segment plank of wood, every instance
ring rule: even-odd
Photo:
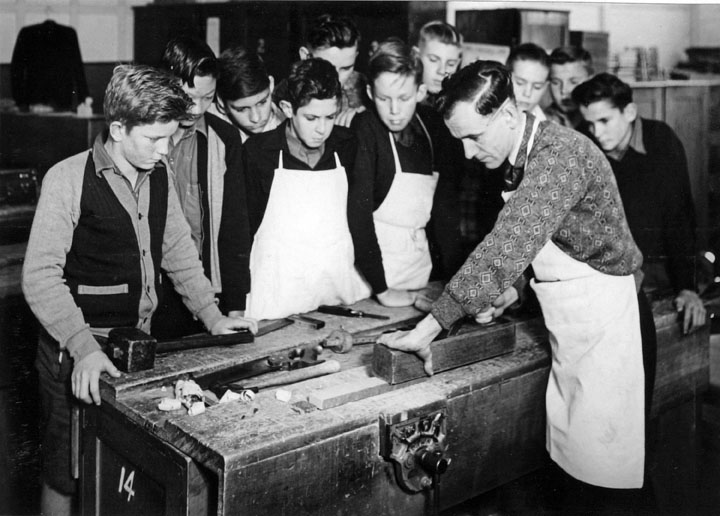
[[[455,368],[489,358],[508,353],[513,351],[515,347],[516,325],[514,321],[485,327],[477,326],[472,331],[464,332],[459,335],[431,343],[431,348],[433,359],[433,368],[435,373]],[[427,375],[424,371],[422,361],[414,354],[404,352],[391,349],[383,345],[376,344],[373,351],[373,371],[375,375],[391,384],[403,383]]]
[[[302,387],[302,394],[306,394],[309,403],[322,410],[328,409],[388,392],[408,385],[407,383],[402,385],[391,385],[383,379],[374,376],[369,366],[363,366],[354,368],[326,377],[315,383],[311,381],[305,382]]]

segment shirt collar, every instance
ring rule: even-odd
[[[325,142],[319,147],[315,149],[307,148],[294,134],[289,123],[285,125],[284,133],[287,139],[287,143],[288,151],[294,156],[305,163],[312,168],[323,156],[327,142]],[[314,161],[313,165],[310,164]]]
[[[643,137],[642,122],[640,117],[637,117],[633,123],[632,133],[629,144],[629,147],[633,148],[635,151],[641,154],[647,154],[647,152],[643,142]]]
[[[607,153],[609,157],[619,162],[624,157],[628,150],[632,148],[636,153],[646,156],[647,152],[643,142],[643,135],[641,118],[637,117],[632,124],[631,134],[627,149],[620,151],[613,151]]]
[[[105,171],[111,171],[118,175],[122,175],[119,169],[114,162],[104,145],[109,135],[109,131],[106,129],[96,136],[92,149],[92,157],[96,175],[100,178]],[[138,170],[138,174],[151,173],[152,169],[150,170]],[[161,161],[154,166],[159,167],[165,166],[164,161]]]
[[[183,129],[183,133],[181,139],[178,141],[181,141],[194,135],[196,131],[201,133],[207,137],[207,124],[204,114],[191,126]]]
[[[515,164],[517,160],[517,156],[521,145],[524,133],[526,123],[527,123],[527,115],[523,112],[521,113],[522,121],[520,125],[521,130],[519,131],[518,136],[509,156],[508,155],[508,160],[511,164]]]

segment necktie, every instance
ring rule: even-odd
[[[512,191],[516,190],[523,178],[527,154],[527,149],[532,132],[535,117],[531,113],[526,113],[526,121],[520,146],[517,155],[515,164],[513,165],[506,159],[504,166],[504,177],[505,191]]]

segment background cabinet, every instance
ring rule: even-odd
[[[712,109],[717,111],[720,100],[720,80],[692,80],[690,81],[669,81],[641,82],[632,84],[634,101],[638,106],[640,116],[664,121],[674,130],[682,142],[686,153],[692,193],[696,211],[698,230],[698,243],[701,249],[712,249],[717,255],[720,250],[720,236],[717,231],[720,226],[720,214],[715,206],[718,199],[718,193],[714,187],[718,176],[717,164],[710,159],[713,152],[713,145],[718,139],[718,132],[711,116]]]
[[[553,49],[557,47],[567,45],[569,41],[569,11],[557,11],[522,9],[498,9],[496,10],[466,10],[456,12],[456,28],[463,34],[465,41],[512,47],[524,42],[533,42],[546,49]]]
[[[264,56],[269,73],[278,79],[286,77],[290,66],[298,57],[298,49],[304,42],[305,34],[315,18],[324,13],[349,16],[355,21],[361,34],[357,68],[362,71],[365,67],[372,41],[380,41],[391,36],[398,36],[406,41],[415,42],[419,27],[427,21],[445,18],[445,2],[345,2],[341,1],[313,2],[265,2],[249,1],[244,2],[167,5],[149,5],[134,8],[135,23],[134,58],[136,62],[153,65],[159,65],[167,41],[175,36],[190,35],[204,40],[207,35],[208,20],[215,17],[219,22],[220,51],[238,45],[260,53]]]

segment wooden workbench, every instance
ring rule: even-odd
[[[380,455],[382,421],[400,421],[443,411],[447,418],[447,455],[453,462],[440,480],[439,507],[446,508],[513,480],[545,464],[545,390],[551,360],[541,319],[515,320],[517,340],[514,352],[394,387],[382,393],[322,411],[306,402],[313,391],[331,384],[333,375],[284,387],[294,394],[288,404],[276,399],[274,389],[261,391],[252,403],[234,402],[209,407],[205,413],[191,418],[184,412],[162,413],[156,409],[159,398],[171,395],[173,381],[183,374],[207,372],[301,344],[317,342],[340,325],[351,332],[418,317],[414,308],[386,309],[368,300],[357,304],[358,309],[389,315],[390,322],[310,314],[328,323],[321,331],[290,326],[259,338],[253,344],[180,353],[158,358],[155,369],[114,379],[104,378],[102,407],[88,409],[83,413],[82,504],[83,514],[208,514],[251,515],[426,514],[438,494],[428,491],[412,494],[398,487],[392,464]],[[659,345],[658,366],[653,413],[656,418],[686,406],[693,428],[698,396],[708,385],[708,328],[687,336],[680,335],[676,314],[666,301],[654,306]],[[354,348],[347,356],[324,351],[323,357],[340,360],[344,373],[370,377],[372,346]]]

